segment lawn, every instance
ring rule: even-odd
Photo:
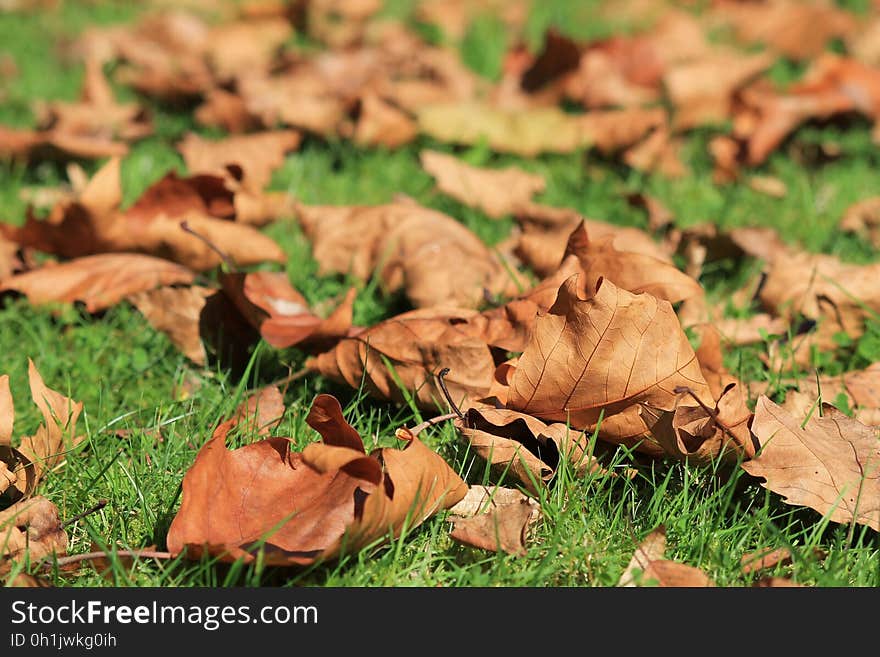
[[[80,426],[86,442],[43,479],[38,492],[56,504],[63,519],[72,518],[104,499],[107,506],[68,525],[68,555],[107,549],[107,564],[66,570],[17,562],[14,572],[41,572],[54,586],[615,586],[642,538],[662,524],[667,532],[667,558],[700,568],[719,586],[748,587],[764,575],[792,576],[800,584],[824,587],[880,587],[880,535],[868,527],[833,523],[813,509],[791,506],[738,468],[649,459],[621,446],[614,450],[606,473],[579,474],[563,466],[539,496],[542,517],[530,534],[525,557],[474,549],[452,541],[445,512],[400,536],[333,561],[305,567],[273,568],[261,562],[222,564],[211,558],[158,560],[115,557],[114,550],[165,549],[167,529],[180,504],[182,478],[219,422],[231,414],[249,391],[301,370],[306,357],[298,348],[276,349],[260,341],[243,369],[193,365],[128,302],[94,315],[77,306],[41,307],[8,295],[0,300],[0,373],[8,374],[15,404],[15,435],[33,434],[41,420],[27,388],[28,357],[34,360],[48,386],[85,404]],[[454,154],[474,166],[517,166],[545,177],[548,187],[536,200],[620,225],[648,228],[646,213],[625,200],[636,191],[662,201],[682,228],[710,221],[721,229],[757,225],[775,228],[786,243],[860,264],[880,260],[869,242],[838,230],[839,219],[850,205],[880,193],[880,149],[872,142],[870,121],[856,119],[805,124],[752,173],[781,179],[788,191],[780,198],[755,190],[743,180],[725,185],[714,184],[707,144],[724,126],[688,131],[682,155],[693,171],[679,179],[641,172],[589,149],[529,157],[494,152],[485,145],[457,147],[425,136],[397,149],[359,147],[347,140],[309,135],[274,174],[270,187],[309,204],[380,204],[402,194],[456,218],[489,245],[501,244],[515,226],[512,216],[498,221],[439,192],[418,161],[424,147]],[[89,26],[132,22],[139,14],[132,2],[60,2],[56,7],[0,14],[0,62],[14,63],[15,74],[0,82],[0,125],[27,127],[34,124],[33,101],[76,98],[83,78],[82,65],[68,54],[74,37]],[[304,419],[317,393],[331,393],[341,401],[346,419],[370,443],[393,446],[395,428],[416,425],[431,416],[414,405],[385,402],[311,373],[284,386],[285,415],[274,435],[292,437],[297,448],[315,440]],[[289,280],[314,305],[357,286],[353,323],[368,326],[410,308],[404,296],[349,276],[319,275],[309,242],[294,221],[280,220],[263,229],[285,250]],[[223,133],[198,125],[190,107],[167,106],[114,82],[117,98],[142,102],[153,117],[156,134],[135,143],[123,161],[122,186],[127,205],[170,170],[187,171],[173,144],[190,131],[217,138]],[[23,224],[27,206],[22,189],[57,186],[67,180],[63,162],[0,163],[0,221]],[[548,25],[585,40],[617,33],[621,26],[592,20],[588,3],[537,3],[525,28],[531,47],[538,50]],[[426,429],[420,436],[470,484],[517,484],[492,472],[448,421]],[[463,60],[479,74],[497,80],[509,42],[500,20],[487,14],[471,24],[460,45]],[[880,322],[868,323],[865,334],[833,352],[817,353],[805,376],[863,368],[880,359]],[[758,269],[754,258],[720,260],[705,268],[700,279],[709,299],[721,305]],[[759,359],[767,344],[730,349],[725,364],[737,376],[768,383],[768,394],[780,397],[789,374],[771,370]],[[742,572],[740,558],[746,553],[765,548],[790,548],[794,560],[759,574]],[[780,57],[770,75],[781,84],[800,76],[800,66]],[[410,17],[412,2],[392,2],[385,11],[392,15]],[[831,143],[839,155],[826,161],[816,153]],[[81,160],[80,164],[91,176],[103,161]],[[633,478],[607,474],[625,466],[637,470]]]

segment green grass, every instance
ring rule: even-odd
[[[452,543],[442,513],[395,541],[325,564],[297,570],[183,561],[125,563],[114,558],[108,574],[86,567],[74,574],[48,573],[55,585],[180,586],[279,585],[352,586],[606,586],[615,585],[639,540],[661,523],[667,528],[670,558],[703,568],[720,586],[749,586],[756,577],[740,573],[741,554],[760,548],[791,547],[794,565],[778,567],[769,574],[793,574],[798,582],[818,586],[880,586],[880,539],[875,531],[828,524],[815,511],[790,507],[738,470],[721,472],[672,462],[652,462],[619,449],[613,463],[638,468],[636,479],[603,475],[577,476],[564,468],[541,498],[542,516],[524,558],[488,553]],[[245,391],[300,367],[304,356],[295,349],[276,351],[262,343],[252,358],[252,369],[242,378],[219,367],[195,368],[131,306],[121,304],[94,318],[75,308],[35,309],[22,300],[0,300],[0,373],[9,374],[15,399],[16,437],[33,433],[40,421],[27,389],[27,356],[34,359],[48,385],[86,404],[80,427],[87,439],[39,488],[69,519],[104,497],[108,506],[69,527],[71,554],[106,548],[135,549],[153,545],[163,548],[167,528],[179,502],[180,480],[218,421],[230,414]],[[425,146],[455,153],[474,164],[496,166],[515,164],[545,176],[549,185],[539,202],[576,208],[588,216],[628,225],[646,227],[645,216],[626,202],[626,194],[640,189],[654,195],[673,211],[680,226],[713,221],[723,228],[759,223],[777,228],[785,240],[861,263],[877,259],[877,254],[860,241],[841,234],[835,226],[849,204],[880,192],[877,148],[871,145],[869,125],[804,127],[753,174],[777,176],[790,190],[784,199],[766,197],[744,185],[713,186],[706,144],[714,131],[702,129],[689,137],[685,155],[694,173],[675,181],[645,175],[589,152],[524,160],[477,147],[461,150],[427,140],[400,150],[367,149],[309,138],[274,176],[272,188],[288,191],[306,203],[369,204],[387,202],[400,192],[458,218],[490,245],[505,239],[513,221],[493,221],[435,191],[432,180],[418,165],[418,151]],[[87,25],[130,20],[136,11],[121,3],[62,3],[59,12],[39,15],[0,14],[0,48],[15,60],[19,75],[1,89],[0,123],[25,126],[33,122],[32,100],[77,97],[82,69],[59,55],[45,58],[46,36],[62,45]],[[314,375],[291,385],[285,396],[288,409],[277,435],[294,436],[299,447],[317,438],[303,421],[314,395],[327,391],[341,399],[348,419],[361,434],[390,445],[395,428],[418,421],[410,408],[371,400]],[[308,243],[294,224],[280,222],[266,229],[288,252],[287,272],[310,303],[326,299],[358,284],[354,321],[369,325],[405,308],[405,301],[373,285],[318,274]],[[149,103],[158,134],[135,145],[123,165],[123,187],[127,204],[170,169],[184,167],[172,144],[194,126],[190,116]],[[21,222],[26,208],[18,195],[23,186],[55,185],[65,179],[64,169],[51,163],[0,167],[0,221]],[[471,28],[461,45],[466,61],[484,76],[497,77],[506,37],[493,18],[482,18]],[[471,483],[499,483],[448,424],[429,429],[421,436]],[[556,23],[582,36],[603,36],[619,26],[587,25],[572,3],[539,3],[526,34],[533,49],[545,26]],[[825,366],[828,373],[880,360],[880,325],[870,327],[864,338],[842,347]],[[722,301],[754,267],[754,263],[721,262],[703,278],[711,298]],[[727,364],[752,378],[771,377],[758,358],[759,348],[733,352]],[[817,163],[818,145],[833,141],[842,153],[833,162]],[[793,73],[782,63],[774,73],[783,82]],[[398,2],[394,12],[405,16],[410,3]],[[828,554],[823,561],[814,556],[816,545]],[[87,171],[94,172],[99,163],[83,162]]]

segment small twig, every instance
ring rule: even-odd
[[[207,237],[192,229],[185,220],[180,223],[180,227],[186,232],[191,234],[199,239],[211,249],[218,254],[230,271],[236,271],[237,269],[233,261],[228,254],[221,249]]]
[[[705,404],[695,393],[689,386],[678,386],[674,388],[673,392],[677,394],[688,393],[696,402],[711,418],[716,425],[737,445],[748,453],[748,447],[744,444],[738,438],[725,423],[721,421],[716,411]]]
[[[53,562],[48,562],[43,564],[43,568],[51,568],[54,564],[60,567],[75,563],[110,557],[112,555],[119,557],[139,558],[152,559],[169,560],[176,557],[169,552],[165,552],[148,550],[122,550],[114,552],[99,551],[67,556],[59,558]]]
[[[306,367],[285,377],[272,382],[268,385],[281,387],[280,386],[292,383],[302,378],[313,371],[311,368]]]
[[[108,503],[108,499],[100,499],[94,506],[81,512],[73,517],[62,523],[62,528],[64,528],[104,508]]]
[[[441,422],[453,419],[461,416],[454,412],[453,412],[425,420],[425,421],[415,426],[410,432],[412,436],[416,436],[424,430],[432,426]]]
[[[452,398],[445,383],[444,378],[450,372],[450,368],[446,367],[437,372],[438,383],[447,402],[459,419],[464,419],[464,415]]]

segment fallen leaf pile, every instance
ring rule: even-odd
[[[782,182],[753,172],[806,123],[859,116],[880,131],[880,56],[874,31],[831,3],[723,0],[698,13],[663,7],[649,27],[619,36],[583,41],[549,30],[536,51],[525,47],[526,3],[420,3],[415,16],[446,35],[435,43],[381,12],[379,2],[318,2],[227,7],[219,21],[182,10],[145,13],[135,24],[88,28],[72,49],[85,65],[80,100],[42,103],[33,129],[0,126],[0,156],[30,165],[52,159],[97,160],[90,175],[71,165],[69,186],[0,225],[0,293],[51,307],[76,304],[95,317],[119,304],[131,304],[197,368],[246,364],[257,341],[304,356],[302,376],[321,377],[378,399],[452,417],[460,441],[517,489],[471,485],[412,428],[395,428],[397,446],[369,450],[332,395],[315,396],[304,422],[320,435],[280,436],[285,394],[273,386],[254,392],[233,416],[218,419],[183,478],[181,502],[166,537],[170,555],[286,566],[310,564],[385,543],[449,508],[453,541],[526,557],[543,496],[563,467],[579,476],[633,476],[637,469],[608,469],[600,454],[621,445],[646,460],[671,459],[738,469],[792,505],[809,507],[835,523],[856,523],[880,532],[880,364],[834,375],[779,377],[790,394],[770,395],[766,381],[742,380],[725,366],[736,346],[766,344],[765,371],[775,373],[837,347],[841,333],[858,340],[880,313],[880,264],[853,265],[833,255],[808,253],[761,226],[724,232],[713,225],[679,227],[674,214],[646,192],[620,201],[645,210],[650,232],[544,202],[556,182],[526,166],[476,165],[481,150],[533,159],[545,153],[582,153],[663,177],[686,177],[685,138],[711,129],[707,147],[717,185],[748,178],[751,188],[779,197],[789,192]],[[34,562],[65,554],[68,540],[54,503],[35,494],[42,479],[76,453],[81,405],[51,390],[30,362],[31,395],[44,420],[36,434],[13,441],[13,409],[8,377],[0,377],[0,576],[24,558]],[[455,215],[390,191],[387,203],[309,204],[273,187],[273,178],[302,145],[341,141],[363,148],[409,149],[443,208],[466,208],[514,227],[506,240],[490,245]],[[198,129],[172,142],[186,168],[167,171],[130,202],[123,201],[122,162],[134,143],[155,132],[150,107],[191,106]],[[493,6],[510,37],[497,81],[471,71],[455,47],[473,16],[471,4]],[[665,558],[665,533],[648,534],[618,585],[713,586],[705,572]],[[761,273],[733,298],[759,311],[748,318],[733,317],[702,286],[706,265],[725,258],[760,260]],[[289,275],[301,266],[266,231],[302,233],[321,278],[343,283],[339,295],[311,304]],[[844,213],[839,228],[880,245],[880,201],[869,197]],[[376,286],[387,299],[399,294],[406,308],[367,325],[356,324],[358,293]],[[771,69],[780,56],[802,63],[803,73],[791,84],[774,84]],[[137,93],[138,101],[120,103],[108,78]],[[295,33],[321,47],[294,47]],[[456,152],[459,145],[473,145],[470,158]]]

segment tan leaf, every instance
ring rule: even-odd
[[[612,282],[618,287],[636,294],[647,293],[674,304],[690,297],[702,295],[703,290],[699,283],[667,262],[643,254],[619,250],[614,247],[615,237],[610,235],[597,239],[590,239],[585,223],[581,222],[570,235],[565,254],[576,256],[583,274],[577,279],[583,290],[590,291],[596,288],[600,280],[604,278]]]
[[[233,134],[240,133],[257,128],[259,123],[256,117],[249,113],[241,96],[219,88],[215,88],[206,93],[204,101],[194,112],[194,117],[199,124],[212,127],[220,127]]]
[[[668,587],[715,587],[714,583],[701,569],[664,559],[666,548],[666,534],[665,527],[661,526],[649,534],[637,548],[631,560],[618,583],[619,587],[653,586]]]
[[[83,407],[82,402],[77,402],[47,387],[33,362],[29,359],[29,380],[32,398],[43,416],[43,423],[34,435],[23,438],[18,450],[33,463],[36,482],[44,477],[46,473],[66,459],[68,452],[86,438],[76,434],[76,424]]]
[[[653,436],[667,454],[683,460],[703,464],[710,463],[720,457],[730,460],[753,457],[757,448],[751,434],[750,425],[753,415],[747,406],[742,385],[731,383],[723,391],[714,406],[700,406],[688,393],[682,393],[677,402],[674,412],[662,412],[643,404],[641,410],[643,419],[649,426]]]
[[[501,551],[522,557],[527,553],[526,544],[529,527],[540,516],[540,507],[535,501],[516,490],[496,487],[490,489],[483,486],[472,486],[463,500],[450,509],[449,519],[454,525],[449,537],[460,543],[492,551]],[[476,509],[463,512],[462,504],[468,504]]]
[[[8,571],[12,561],[18,561],[26,558],[34,563],[49,555],[64,556],[68,546],[68,539],[61,522],[57,507],[41,496],[17,502],[7,509],[0,511],[0,574]]]
[[[89,312],[97,312],[115,305],[130,295],[141,293],[163,286],[192,282],[195,274],[187,268],[169,261],[151,256],[131,253],[108,253],[78,258],[64,263],[47,265],[32,271],[7,277],[0,285],[0,291],[14,291],[24,294],[32,304],[81,302]]]
[[[406,401],[406,395],[411,394],[420,408],[445,408],[444,398],[436,380],[436,374],[446,366],[451,370],[446,383],[455,403],[466,406],[470,400],[484,396],[489,389],[495,364],[491,349],[482,333],[486,328],[479,323],[480,315],[474,311],[438,309],[436,313],[414,311],[384,321],[354,336],[341,340],[335,348],[309,360],[307,366],[323,375],[356,388],[362,387],[371,395],[400,402]]]
[[[786,565],[792,562],[792,554],[790,549],[785,547],[774,549],[766,549],[744,554],[741,559],[741,569],[744,574],[749,574],[762,570],[769,569],[781,564]]]
[[[528,490],[536,494],[555,474],[563,459],[577,472],[605,472],[594,457],[587,452],[591,436],[573,429],[562,423],[546,423],[529,415],[509,410],[479,406],[466,411],[464,418],[456,419],[454,425],[468,441],[472,449],[498,473],[510,474]]]
[[[647,255],[671,264],[671,259],[647,233],[638,229],[585,218],[575,210],[568,208],[557,208],[535,204],[531,204],[516,212],[516,219],[522,229],[522,234],[515,250],[516,255],[541,276],[547,276],[557,271],[563,259],[568,241],[572,233],[582,222],[591,238],[598,241],[608,236],[613,237],[613,246],[618,250]]]
[[[9,385],[9,375],[0,375],[0,446],[10,446],[14,421],[14,406]]]
[[[874,246],[880,248],[880,197],[870,197],[854,204],[846,209],[840,221],[840,228],[845,231],[857,233],[867,237]]]
[[[544,152],[565,153],[594,146],[606,153],[633,145],[650,131],[665,122],[665,112],[661,109],[646,109],[598,111],[575,117],[553,107],[513,110],[504,110],[473,102],[469,103],[448,103],[425,106],[417,111],[417,121],[422,133],[444,142],[474,145],[485,140],[493,150],[531,157]]]
[[[213,289],[194,285],[186,287],[163,287],[130,295],[128,299],[145,317],[156,330],[167,334],[172,343],[188,358],[198,365],[205,365],[207,357],[200,330],[200,322],[207,298],[217,291]]]
[[[221,423],[184,477],[182,504],[170,527],[167,541],[170,552],[196,558],[206,552],[228,562],[241,558],[250,561],[261,547],[265,547],[265,563],[275,565],[306,564],[351,552],[400,534],[404,527],[411,530],[429,516],[458,502],[465,495],[467,486],[438,455],[401,429],[407,444],[402,450],[386,448],[367,455],[356,431],[345,422],[338,401],[327,395],[318,395],[306,421],[321,433],[324,442],[309,444],[302,453],[291,453],[288,439],[270,438],[229,452],[224,443],[232,422]]]
[[[299,148],[301,137],[299,132],[292,130],[278,130],[230,137],[217,141],[208,140],[190,132],[176,147],[182,155],[190,174],[210,174],[222,177],[228,175],[227,168],[232,165],[240,167],[244,175],[244,182],[250,190],[261,191],[269,184],[273,172],[284,164],[285,153]]]
[[[863,333],[865,319],[880,310],[880,264],[858,265],[845,263],[830,255],[800,253],[802,254],[778,255],[769,265],[765,282],[760,292],[761,303],[772,312],[790,321],[800,314],[816,320],[826,319],[830,326],[825,329],[832,333],[842,329],[854,339]]]
[[[753,3],[724,0],[714,3],[714,15],[735,28],[737,37],[748,43],[762,43],[777,53],[796,59],[808,59],[822,53],[829,41],[836,37],[843,37],[853,32],[858,24],[855,16],[831,3],[819,2],[804,2],[792,0],[774,0],[770,2]]]
[[[276,385],[264,387],[252,394],[239,405],[234,414],[232,419],[238,426],[245,425],[245,430],[263,436],[268,436],[277,428],[281,421],[285,410],[283,395]]]
[[[645,139],[629,148],[623,155],[623,161],[632,168],[649,173],[658,173],[668,178],[679,178],[687,174],[689,170],[681,158],[682,139],[671,136],[670,130],[665,125],[657,128]]]
[[[436,179],[439,190],[466,205],[480,210],[492,218],[500,218],[528,205],[534,195],[544,191],[546,183],[542,176],[528,173],[516,167],[495,170],[471,166],[452,156],[435,151],[423,150],[420,154],[421,166]]]
[[[389,291],[404,289],[411,302],[418,307],[450,305],[473,308],[485,301],[484,289],[495,295],[514,295],[518,292],[516,275],[477,236],[451,217],[407,200],[378,206],[297,206],[297,215],[305,233],[312,243],[314,257],[319,263],[319,273],[350,273],[363,281],[376,271]]]
[[[781,179],[770,176],[752,176],[748,182],[749,187],[756,192],[762,193],[775,198],[783,198],[787,195],[788,191],[787,187]]]
[[[836,522],[856,522],[880,530],[880,442],[876,430],[847,417],[832,407],[824,404],[822,417],[813,416],[804,427],[790,414],[763,395],[758,399],[752,430],[761,443],[761,453],[741,466],[751,475],[763,478],[765,487],[779,494],[790,504],[808,506]]]
[[[0,224],[0,232],[23,245],[70,257],[111,252],[139,252],[163,257],[199,270],[209,269],[219,264],[222,259],[215,249],[220,249],[239,265],[254,264],[266,261],[286,262],[286,255],[273,240],[250,226],[216,218],[221,215],[232,219],[235,213],[234,194],[226,188],[224,179],[208,175],[181,180],[172,172],[153,185],[127,210],[120,211],[119,162],[113,159],[97,173],[76,202],[57,206],[45,221],[29,215],[22,228]],[[202,238],[181,228],[183,221]]]
[[[384,146],[388,148],[396,148],[412,141],[418,136],[418,129],[416,123],[408,114],[374,93],[367,92],[362,96],[360,104],[360,111],[353,135],[354,142],[363,146]]]
[[[802,82],[794,85],[783,94],[759,85],[742,90],[743,107],[734,118],[734,134],[747,141],[748,160],[753,166],[762,163],[787,135],[804,122],[811,119],[826,119],[843,113],[858,112],[876,120],[880,114],[880,72],[855,60],[827,54],[816,60]]]
[[[710,393],[695,355],[669,303],[647,294],[633,295],[604,279],[587,299],[579,298],[577,277],[566,280],[553,307],[537,320],[532,338],[519,360],[511,381],[508,407],[543,419],[569,423],[573,427],[586,430],[599,426],[599,436],[612,442],[634,444],[649,432],[638,412],[638,404],[643,403],[665,410],[674,409],[677,386],[689,386],[700,399],[710,400]]]
[[[718,50],[704,55],[698,59],[677,64],[667,71],[664,77],[664,83],[671,102],[675,108],[673,127],[679,131],[689,129],[700,125],[723,122],[729,118],[732,110],[734,94],[748,82],[770,67],[774,58],[766,53],[746,55],[739,51],[727,50]]]
[[[618,587],[635,587],[640,574],[646,572],[651,562],[663,559],[665,555],[667,541],[665,527],[661,526],[659,528],[649,533],[636,549],[628,565],[617,584]]]

